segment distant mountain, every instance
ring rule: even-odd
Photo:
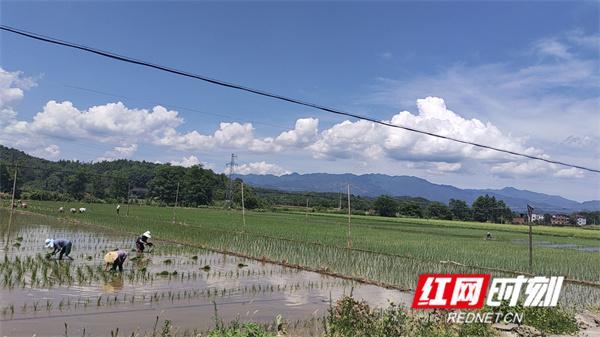
[[[588,201],[581,203],[558,196],[540,193],[508,187],[501,189],[462,189],[449,185],[435,184],[421,178],[410,176],[392,176],[381,174],[367,174],[363,175],[315,173],[311,174],[300,174],[295,173],[281,176],[267,175],[247,175],[239,176],[249,184],[260,187],[291,191],[335,192],[344,191],[348,182],[352,185],[352,194],[374,197],[384,194],[396,196],[422,197],[427,199],[447,203],[451,198],[464,200],[471,204],[479,195],[487,194],[502,200],[513,210],[524,212],[528,203],[539,211],[555,213],[562,212],[568,213],[583,210],[600,211],[600,200]]]

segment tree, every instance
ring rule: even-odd
[[[552,218],[551,214],[547,213],[546,212],[543,216],[543,222],[545,225],[549,225],[551,224],[551,220]]]
[[[380,216],[391,217],[395,216],[398,209],[398,206],[395,200],[391,196],[382,195],[377,198],[374,204],[375,209]]]
[[[257,195],[254,189],[251,185],[244,183],[244,207],[247,209],[253,209],[258,208],[265,203],[257,196]],[[241,208],[241,185],[243,181],[237,177],[234,182],[234,191],[233,202]]]
[[[434,201],[429,204],[426,208],[426,214],[428,218],[442,219],[451,220],[452,218],[452,213],[449,208],[445,204],[438,202]]]
[[[449,204],[449,208],[455,220],[461,220],[465,221],[470,220],[471,216],[471,211],[468,205],[465,201],[456,199],[450,199]]]
[[[82,199],[85,194],[86,190],[86,183],[88,182],[88,178],[85,171],[81,169],[74,174],[67,177],[65,182],[66,188],[67,193],[77,200]]]
[[[127,177],[119,173],[112,181],[110,187],[110,196],[117,200],[127,200],[129,196],[129,190],[130,186]]]
[[[496,200],[496,198],[492,196],[492,197],[486,194],[485,196],[480,196],[473,202],[472,207],[473,219],[476,221],[487,222],[487,221],[496,223],[501,222],[509,222],[512,218],[512,211],[506,205],[502,200]]]
[[[399,202],[398,210],[401,215],[409,216],[414,217],[421,217],[423,216],[423,212],[421,206],[417,203],[413,201],[403,201]]]
[[[9,177],[9,173],[8,168],[4,165],[0,165],[0,193],[3,192],[10,192],[12,189],[12,184],[9,183],[13,180]]]
[[[177,192],[177,185],[182,182],[182,179],[185,173],[185,168],[178,166],[165,165],[157,168],[154,178],[149,183],[149,194],[160,201],[174,206]]]
[[[213,199],[213,194],[218,182],[211,173],[212,172],[203,169],[198,164],[187,169],[183,178],[182,195],[182,203],[190,206],[207,205],[211,203]]]

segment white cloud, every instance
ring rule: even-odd
[[[551,169],[552,165],[543,162],[535,161],[513,161],[497,164],[492,166],[490,170],[492,173],[501,177],[512,177],[516,176],[525,177],[534,177],[542,175],[546,175]]]
[[[440,162],[447,163],[436,165],[440,170],[458,170],[461,166],[457,162],[468,159],[477,159],[489,161],[504,161],[508,160],[506,155],[442,139],[384,126],[363,120],[354,122],[345,121],[323,131],[316,142],[309,147],[316,158],[344,158],[359,157],[365,159],[375,159],[385,156],[398,160]],[[542,151],[525,145],[523,140],[502,133],[497,127],[490,123],[484,123],[476,119],[465,119],[447,108],[443,99],[434,96],[417,100],[418,114],[413,114],[405,110],[391,117],[390,124],[422,130],[468,141],[481,143],[509,150],[523,152],[532,155],[540,155]]]
[[[96,106],[90,108],[86,110],[80,110],[68,101],[60,102],[50,101],[44,106],[43,111],[36,114],[28,127],[31,131],[45,135],[64,138],[89,139],[104,142],[121,142],[160,134],[169,128],[178,127],[183,121],[176,111],[168,110],[161,106],[155,106],[151,111],[144,109],[130,109],[120,102]]]
[[[560,58],[564,59],[568,59],[572,57],[571,53],[568,50],[568,46],[562,43],[555,39],[549,38],[537,41],[534,45],[534,48],[536,52],[543,56],[548,56]]]
[[[192,167],[190,166],[200,165],[201,163],[199,159],[195,156],[191,155],[187,157],[183,157],[180,161],[174,160],[170,162],[173,166]]]
[[[37,84],[33,78],[23,76],[23,73],[19,71],[13,72],[7,71],[0,67],[0,108],[6,107],[10,104],[20,101],[24,95],[24,90],[26,90],[37,85]]]
[[[461,163],[450,163],[442,162],[438,162],[433,164],[435,165],[435,166],[438,171],[447,172],[454,172],[459,170],[463,167]]]
[[[168,129],[159,137],[155,139],[154,144],[173,148],[179,150],[190,150],[195,149],[208,150],[216,147],[225,148],[244,148],[254,152],[264,153],[269,152],[275,152],[280,150],[280,146],[276,144],[273,139],[269,137],[261,139],[255,138],[253,132],[254,128],[251,123],[225,122],[221,122],[218,129],[211,135],[204,135],[195,130],[190,132],[180,134],[173,128]]]
[[[280,166],[275,164],[268,163],[264,161],[259,161],[261,162],[257,162],[242,164],[235,168],[236,173],[244,175],[249,174],[258,174],[263,175],[270,174],[278,176],[291,173],[290,171],[286,170]]]
[[[96,161],[111,161],[119,159],[127,159],[131,158],[138,148],[138,144],[132,144],[130,145],[116,146],[110,151],[105,152],[103,156],[96,158]]]
[[[588,136],[581,136],[571,135],[564,139],[562,143],[567,146],[574,148],[587,148],[599,150],[600,144],[600,140],[598,137]]]
[[[600,48],[600,33],[590,34],[586,34],[580,30],[575,30],[566,34],[566,38],[571,42],[579,46],[590,49],[597,53]]]
[[[31,153],[35,156],[36,156],[48,159],[58,159],[61,153],[60,148],[57,144],[52,144],[48,146],[47,147],[35,150]]]
[[[295,146],[302,147],[314,142],[317,137],[318,133],[318,128],[319,120],[315,118],[301,118],[296,121],[294,129],[289,131],[282,132],[276,139],[277,144],[284,146]]]
[[[584,177],[584,173],[582,170],[575,168],[564,168],[566,169],[561,169],[554,173],[555,178],[556,177],[571,178],[580,178]]]

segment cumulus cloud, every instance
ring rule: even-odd
[[[191,155],[187,157],[184,156],[181,160],[174,160],[170,162],[172,165],[176,166],[189,167],[202,164],[201,163],[200,161],[196,156],[192,155]]]
[[[580,178],[584,177],[584,173],[582,170],[575,168],[566,168],[558,170],[554,174],[554,176],[558,177],[569,178]]]
[[[319,120],[315,118],[301,118],[296,121],[294,129],[289,131],[282,132],[276,139],[276,143],[283,146],[297,146],[302,147],[310,144],[315,141],[318,135],[318,128]]]
[[[345,121],[323,131],[316,142],[309,147],[316,158],[347,158],[359,156],[364,159],[377,159],[383,156],[398,160],[436,162],[439,169],[445,171],[455,171],[461,168],[460,161],[468,159],[476,159],[490,161],[507,161],[506,155],[442,139],[384,126],[371,122],[359,120],[355,122]],[[477,119],[466,119],[447,108],[443,99],[436,97],[428,97],[417,100],[418,114],[403,111],[394,115],[388,123],[420,130],[424,130],[442,135],[534,155],[541,155],[541,151],[525,145],[523,140],[503,133],[495,126],[489,122],[485,123]]]
[[[96,106],[83,110],[78,109],[69,101],[60,102],[50,101],[44,107],[42,111],[36,114],[27,127],[32,131],[44,135],[64,138],[89,139],[104,142],[115,142],[147,136],[154,136],[160,134],[169,128],[178,127],[183,121],[176,111],[172,111],[160,106],[155,106],[152,110],[127,108],[123,103],[119,102]]]
[[[261,162],[257,162],[242,164],[236,167],[236,173],[244,175],[249,174],[259,174],[263,175],[268,174],[279,176],[292,173],[290,171],[286,170],[280,166],[276,164],[268,163],[264,161],[259,161]]]
[[[461,163],[452,163],[440,162],[436,162],[438,163],[433,163],[438,171],[447,172],[454,172],[459,170],[463,167]]]
[[[11,72],[7,71],[0,67],[0,108],[6,107],[10,104],[20,101],[24,95],[24,90],[26,90],[37,85],[37,84],[33,78],[24,76],[21,71]]]
[[[35,156],[40,157],[48,159],[58,159],[61,153],[60,148],[57,144],[52,144],[48,146],[40,149],[35,150],[31,153]]]
[[[111,161],[119,159],[127,159],[131,158],[138,148],[138,144],[129,144],[131,145],[116,146],[110,151],[105,152],[103,156],[97,158],[96,161]]]
[[[204,135],[195,130],[187,133],[178,133],[175,128],[169,128],[159,137],[155,139],[154,144],[168,147],[180,150],[188,150],[197,149],[208,150],[216,147],[225,148],[245,148],[251,151],[262,153],[279,151],[281,147],[275,143],[273,138],[269,137],[265,138],[255,138],[253,125],[250,123],[226,122],[222,122],[217,130],[211,135]]]

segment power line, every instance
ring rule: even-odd
[[[193,73],[133,58],[79,44],[73,43],[58,39],[18,29],[4,25],[0,25],[0,29],[9,32],[37,40],[76,49],[87,52],[128,63],[135,64],[171,73],[182,76],[196,79],[220,86],[247,92],[279,100],[312,108],[335,114],[368,121],[385,126],[422,134],[494,151],[559,165],[575,168],[596,173],[600,173],[600,169],[595,169],[582,166],[531,155],[455,138],[405,126],[397,125],[382,121],[369,117],[343,111],[313,103],[241,85],[224,81]]]

